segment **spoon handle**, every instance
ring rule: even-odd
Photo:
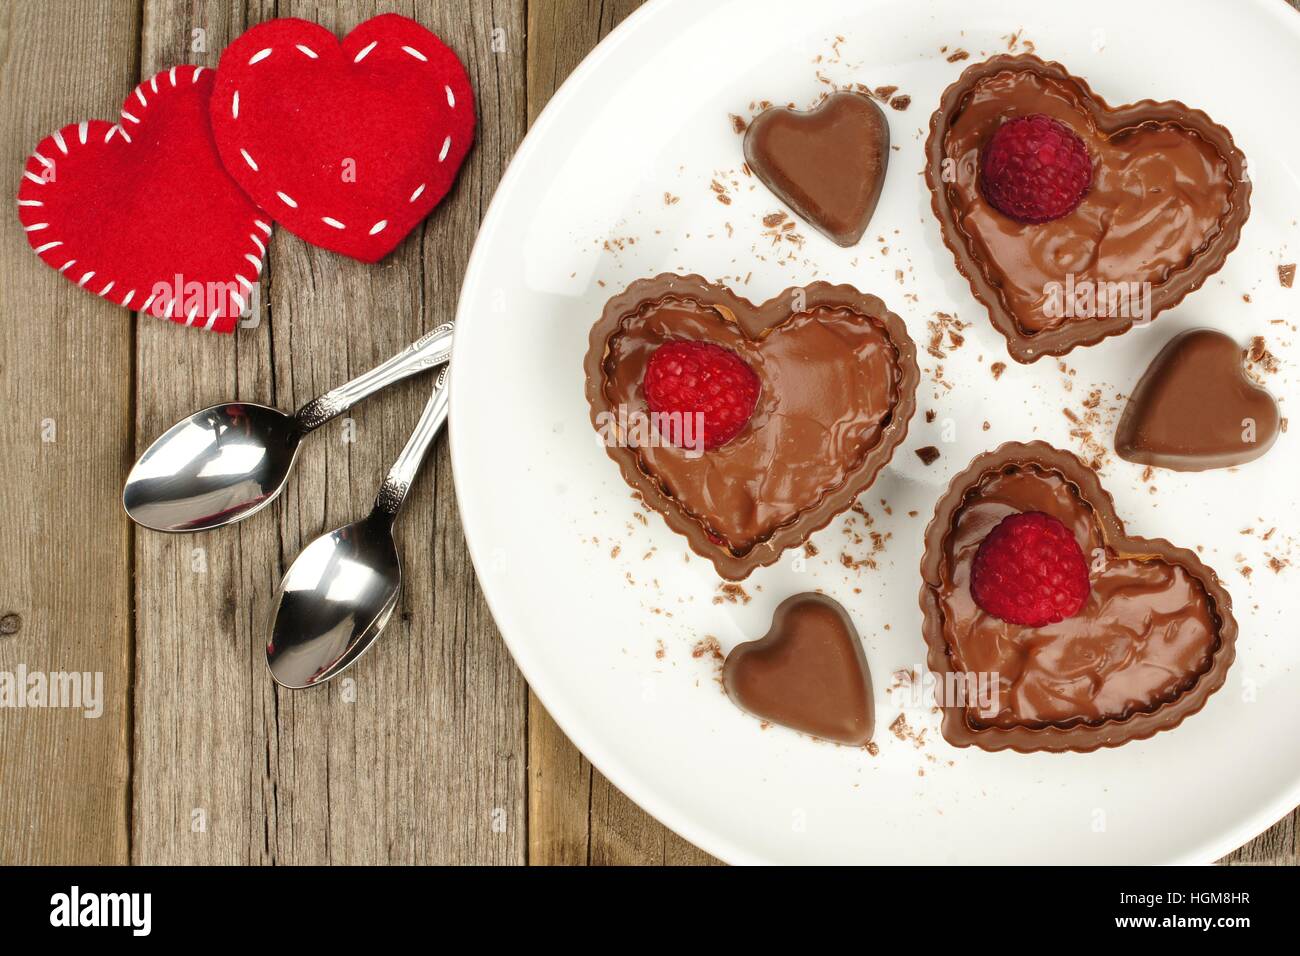
[[[389,471],[376,497],[375,509],[395,517],[400,509],[427,453],[448,415],[448,390],[446,386],[448,367],[444,367],[440,373],[433,391],[409,440]]]
[[[443,363],[450,357],[453,337],[453,324],[448,323],[439,326],[426,334],[399,353],[372,369],[307,403],[294,416],[304,434],[343,413],[357,403],[378,391],[415,374]]]

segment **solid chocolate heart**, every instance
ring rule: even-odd
[[[1231,337],[1210,329],[1195,329],[1180,334],[1168,342],[1142,376],[1131,395],[1117,429],[1115,447],[1118,454],[1129,461],[1183,471],[1196,471],[1227,467],[1254,460],[1267,452],[1277,438],[1281,416],[1274,398],[1246,375],[1241,349]]]
[[[935,676],[944,737],[953,745],[1020,751],[1087,751],[1116,746],[1172,728],[1201,707],[1223,683],[1233,658],[1237,630],[1229,596],[1216,575],[1194,553],[1163,540],[1129,537],[1096,473],[1073,455],[1040,442],[1010,443],[976,458],[951,484],[926,531],[920,597],[929,665]],[[975,604],[969,589],[971,563],[983,538],[1007,515],[1031,510],[1050,514],[1072,530],[1091,566],[1091,593],[1081,612],[1060,622],[1036,628],[1007,623],[984,612]],[[975,704],[969,693],[972,683],[993,691]]]
[[[868,96],[854,92],[840,91],[827,96],[814,110],[804,112],[786,108],[768,108],[752,121],[744,137],[744,153],[749,167],[782,202],[837,244],[847,247],[857,243],[865,231],[878,202],[883,187],[889,156],[889,127],[882,109]]]
[[[869,486],[906,434],[919,377],[913,344],[901,319],[876,298],[848,286],[822,283],[787,290],[760,306],[700,277],[666,274],[638,281],[610,300],[592,331],[585,363],[586,387],[592,421],[629,485],[727,579],[741,580],[755,568],[775,562],[786,548],[798,545],[848,507]],[[709,341],[735,352],[759,377],[761,390],[753,415],[742,431],[725,445],[707,451],[669,445],[650,421],[641,384],[650,355],[663,343],[675,340]]]
[[[1182,103],[1144,101],[1113,109],[1061,65],[1022,55],[999,56],[971,67],[945,91],[929,125],[926,176],[945,243],[1016,360],[1026,363],[1117,335],[1177,304],[1220,268],[1238,240],[1249,211],[1250,184],[1244,158],[1227,130]],[[1093,184],[1077,209],[1059,219],[1035,225],[1017,222],[990,206],[978,187],[981,151],[994,131],[1008,118],[1043,113],[1061,121],[1081,137],[1093,159]]]
[[[820,593],[802,593],[786,599],[777,607],[770,630],[762,638],[735,646],[724,662],[722,681],[727,695],[742,709],[762,719],[821,738],[845,744],[863,745],[870,741],[874,728],[874,705],[869,670],[863,647],[850,617],[841,605]]]

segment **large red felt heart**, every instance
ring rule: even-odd
[[[429,31],[405,17],[387,13],[358,25],[340,44],[329,30],[294,17],[269,21],[246,32],[222,53],[212,104],[212,128],[224,164],[245,191],[286,228],[310,243],[372,263],[390,252],[446,195],[472,142],[475,122],[473,94],[466,72],[454,53]]]
[[[183,324],[221,332],[232,331],[261,270],[270,223],[223,169],[213,142],[207,114],[213,83],[212,71],[186,65],[164,70],[136,88],[125,100],[118,125],[95,119],[66,126],[43,140],[26,164],[18,196],[20,218],[29,242],[43,261],[79,286],[119,304]]]

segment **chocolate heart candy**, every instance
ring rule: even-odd
[[[1115,447],[1118,454],[1129,461],[1183,471],[1198,471],[1241,464],[1262,456],[1276,440],[1280,424],[1280,412],[1274,398],[1245,374],[1242,351],[1232,338],[1217,331],[1201,329],[1184,332],[1172,339],[1153,360],[1131,395],[1116,432]]]
[[[786,548],[798,545],[848,507],[869,486],[906,434],[919,377],[913,344],[901,319],[876,298],[848,286],[822,283],[787,290],[759,306],[697,276],[664,275],[638,281],[609,301],[592,331],[585,363],[586,389],[593,423],[629,485],[727,579],[741,580],[755,568],[775,562]],[[755,371],[762,386],[753,415],[741,433],[721,447],[701,451],[670,445],[647,421],[649,415],[642,387],[648,357],[663,343],[675,340],[708,341],[733,351]]]
[[[800,216],[837,244],[847,247],[859,242],[871,218],[882,191],[889,155],[889,127],[884,113],[870,97],[855,92],[837,92],[829,96],[813,110],[805,112],[784,108],[767,109],[752,121],[743,140],[746,162],[761,181]]]
[[[1216,575],[1194,553],[1163,540],[1129,537],[1096,473],[1074,456],[1041,442],[1006,444],[975,459],[940,500],[926,533],[920,598],[929,666],[935,675],[944,736],[952,745],[1021,751],[1087,751],[1119,745],[1172,728],[1197,711],[1223,683],[1233,658],[1237,631],[1230,598]],[[1050,514],[1072,530],[1090,565],[1091,592],[1082,610],[1060,622],[1039,627],[1017,626],[989,615],[976,605],[969,590],[971,562],[983,538],[1008,514],[1034,511]],[[991,690],[983,700],[971,697],[971,685]]]
[[[1172,307],[1222,267],[1248,215],[1251,186],[1245,175],[1245,159],[1227,130],[1182,103],[1148,101],[1112,108],[1060,64],[1025,55],[997,57],[968,69],[943,94],[926,143],[926,175],[946,246],[1018,362],[1027,363],[1116,335]],[[1017,222],[990,206],[979,189],[980,155],[989,138],[1006,119],[1043,113],[1065,124],[1081,137],[1093,160],[1093,183],[1079,207],[1061,218],[1037,225]]]
[[[738,706],[759,718],[828,740],[861,746],[871,739],[874,728],[874,706],[868,665],[862,645],[851,619],[841,605],[822,594],[804,593],[788,598],[777,607],[770,630],[759,640],[739,644],[727,655],[722,676],[725,692]]]

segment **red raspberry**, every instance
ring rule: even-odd
[[[978,548],[972,565],[970,589],[975,602],[984,611],[1007,622],[1033,627],[1058,622],[1077,613],[1087,600],[1090,590],[1088,568],[1081,550],[1072,533],[1057,519],[1039,511],[1008,515],[985,538]]]
[[[750,367],[734,352],[712,343],[692,341],[671,341],[659,346],[649,359],[643,381],[644,392],[651,412],[663,415],[678,413],[683,417],[659,418],[659,430],[666,439],[679,445],[680,428],[695,428],[696,418],[683,426],[683,418],[699,413],[703,415],[703,448],[708,449],[719,447],[736,437],[751,417],[760,391],[759,379]],[[698,432],[687,432],[694,442],[699,440]]]
[[[989,203],[1005,215],[1024,223],[1042,223],[1062,217],[1075,209],[1086,194],[1092,181],[1092,162],[1084,142],[1068,127],[1045,114],[1034,114],[1006,121],[996,130],[984,148],[980,170],[980,183],[983,194]]]

